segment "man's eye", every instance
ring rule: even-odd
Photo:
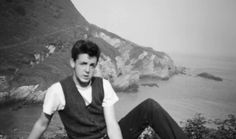
[[[87,63],[83,63],[85,62],[81,63],[79,64],[81,65],[87,65]]]
[[[95,65],[93,64],[89,66],[93,67],[91,68],[95,68]]]

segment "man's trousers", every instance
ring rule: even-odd
[[[187,139],[187,137],[182,130],[178,125],[172,118],[157,102],[152,99],[147,99],[140,104],[132,110],[123,118],[119,121],[119,123],[122,133],[124,139],[137,139],[139,135],[143,132],[144,129],[148,126],[152,127],[161,139]]]

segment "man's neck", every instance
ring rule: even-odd
[[[76,85],[80,87],[81,88],[86,88],[90,86],[91,84],[91,79],[90,81],[85,83],[85,82],[80,81],[75,75],[73,75],[73,79]]]

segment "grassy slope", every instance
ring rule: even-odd
[[[34,0],[2,0],[0,3],[0,53],[0,75],[8,75],[8,79],[12,87],[17,86],[35,83],[40,83],[42,84],[41,88],[44,88],[54,81],[64,77],[69,73],[68,68],[68,63],[66,60],[69,54],[68,49],[72,42],[82,37],[86,32],[86,28],[89,24],[82,15],[78,12],[70,1],[60,0],[44,0],[40,1]],[[49,50],[44,47],[49,44],[54,44],[57,48],[56,53],[49,57],[38,65],[31,67],[29,63],[35,60],[34,54],[39,53],[42,55],[46,55]]]

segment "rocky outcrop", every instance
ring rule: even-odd
[[[118,76],[120,77],[115,78],[115,79],[112,83],[114,87],[114,88],[116,91],[129,92],[137,92],[138,88],[138,84],[137,86],[139,78],[139,73],[134,71],[130,71],[129,73]]]
[[[136,84],[140,78],[149,77],[156,77],[160,79],[169,79],[172,75],[176,73],[176,68],[171,58],[167,54],[150,49],[139,46],[133,43],[114,35],[110,36],[108,32],[102,31],[98,29],[93,29],[92,36],[103,40],[114,48],[113,51],[116,51],[117,55],[111,56],[105,52],[99,65],[99,68],[102,69],[103,77],[108,77],[113,79],[113,85],[117,88],[125,88],[133,84]],[[135,77],[135,82],[130,80],[134,80]],[[104,69],[109,69],[105,71]]]
[[[37,102],[42,100],[46,89],[53,83],[66,77],[71,73],[69,62],[70,54],[70,50],[74,42],[79,39],[88,39],[93,41],[99,45],[102,51],[102,54],[96,70],[96,76],[100,76],[110,80],[113,86],[117,91],[128,92],[136,92],[138,88],[137,82],[142,78],[148,78],[169,79],[172,75],[176,73],[176,68],[171,58],[166,54],[152,49],[152,48],[140,46],[121,37],[96,26],[88,23],[85,19],[74,7],[70,1],[58,0],[50,0],[39,1],[35,0],[19,1],[5,0],[0,2],[0,8],[1,12],[0,17],[1,22],[0,31],[1,40],[0,47],[0,96],[0,102],[3,101],[18,99]]]
[[[216,81],[222,81],[224,80],[220,77],[210,74],[210,73],[203,72],[198,74],[197,75],[197,76],[208,79]]]

